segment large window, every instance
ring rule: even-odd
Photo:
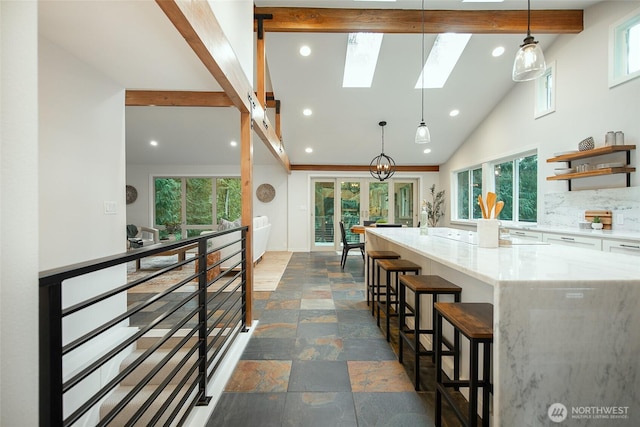
[[[507,159],[485,164],[481,167],[476,167],[460,171],[454,175],[455,183],[455,195],[451,202],[454,207],[454,220],[473,220],[483,218],[478,202],[478,195],[485,197],[487,192],[495,192],[498,200],[504,201],[505,205],[499,217],[500,220],[512,221],[537,222],[537,154],[525,154]],[[483,176],[486,178],[483,186]]]
[[[640,8],[615,23],[610,28],[609,67],[609,86],[612,87],[625,82],[636,77],[640,76]]]
[[[215,229],[217,223],[224,219],[232,221],[240,217],[241,213],[241,195],[239,178],[185,177],[156,177],[154,181],[154,222],[155,226],[161,229],[161,237],[167,237],[173,234],[176,238],[198,236],[202,231]]]
[[[457,219],[475,219],[482,218],[480,207],[477,202],[478,196],[482,194],[482,168],[475,168],[457,172]]]
[[[499,219],[527,222],[537,222],[537,155],[528,155],[530,156],[521,157],[495,164],[494,166],[495,184],[495,191],[498,200],[503,200],[505,204]]]

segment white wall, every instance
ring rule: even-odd
[[[610,89],[608,85],[608,37],[609,25],[639,6],[637,2],[604,2],[585,10],[584,29],[579,35],[561,35],[551,47],[543,46],[547,62],[556,61],[556,112],[534,120],[534,82],[514,84],[513,89],[472,134],[461,147],[441,169],[441,181],[443,188],[451,191],[451,176],[453,172],[530,149],[538,149],[538,222],[544,222],[545,194],[568,191],[565,181],[547,181],[545,177],[553,175],[553,169],[565,165],[545,162],[557,152],[577,149],[578,142],[589,136],[593,136],[597,145],[603,145],[605,133],[610,130],[623,130],[626,144],[639,144],[640,137],[640,78]],[[573,184],[579,186],[604,187],[624,184],[624,175],[616,177],[588,178],[580,182],[574,179]],[[640,185],[639,173],[633,173],[632,186]],[[638,166],[638,155],[632,152],[632,165]],[[626,194],[631,198],[634,191],[630,188]],[[599,208],[594,206],[582,206],[577,208]],[[451,215],[446,216],[448,223]],[[449,205],[446,211],[451,212]]]
[[[300,252],[309,251],[311,247],[311,221],[310,216],[312,212],[311,187],[311,179],[318,177],[353,177],[372,178],[368,173],[337,173],[294,171],[288,176],[288,187],[289,191],[287,208],[289,220],[288,225],[288,250]],[[425,199],[430,200],[429,188],[435,183],[438,190],[443,189],[439,183],[439,175],[436,171],[427,173],[396,173],[393,178],[413,178],[419,180],[419,200]]]
[[[126,251],[125,215],[124,89],[55,44],[41,37],[40,42],[40,179],[40,241],[40,266],[42,270]],[[111,216],[104,213],[104,201],[115,202],[117,212]]]
[[[0,286],[0,426],[38,426],[38,258],[38,214],[37,147],[38,134],[37,93],[37,2],[0,1]]]
[[[267,251],[280,251],[287,250],[286,242],[287,230],[287,213],[286,209],[287,193],[287,174],[281,166],[265,166],[255,165],[253,173],[253,216],[267,215],[272,226],[267,247]],[[138,198],[134,203],[127,205],[127,222],[139,225],[152,225],[152,209],[153,205],[152,182],[154,176],[240,176],[240,166],[220,165],[199,166],[181,165],[127,165],[127,184],[136,187],[138,194]],[[269,203],[261,203],[255,195],[255,191],[261,183],[269,183],[276,189],[275,199]],[[254,144],[263,142],[254,140]]]

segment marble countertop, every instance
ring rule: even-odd
[[[418,228],[367,228],[366,233],[380,237],[491,285],[495,286],[505,282],[525,282],[537,286],[546,283],[562,282],[568,286],[590,286],[624,282],[640,286],[640,267],[637,257],[615,253],[593,251],[592,249],[572,248],[560,245],[532,243],[514,239],[513,246],[494,248],[479,248],[475,242],[476,233],[457,229],[439,227],[429,229],[429,235],[422,236]]]

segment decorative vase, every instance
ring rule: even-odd
[[[423,208],[420,215],[420,234],[423,235],[428,235],[428,215],[426,210],[423,206]]]
[[[595,230],[601,230],[603,228],[603,224],[601,223],[597,223],[593,222],[595,223],[591,223],[591,228]]]

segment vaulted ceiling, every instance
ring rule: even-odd
[[[265,23],[265,45],[269,81],[267,87],[281,103],[281,123],[284,146],[292,165],[365,165],[380,152],[381,134],[378,122],[385,119],[385,152],[402,165],[437,165],[446,161],[467,137],[514,85],[510,77],[513,59],[525,33],[496,34],[474,33],[443,89],[425,89],[425,120],[431,132],[430,154],[423,153],[425,146],[414,144],[413,140],[421,113],[421,91],[414,88],[422,67],[420,21],[410,34],[388,33],[384,35],[371,88],[341,88],[348,32],[325,32],[316,28],[292,32],[270,31],[269,26],[278,24],[278,15],[274,14],[273,23]],[[42,1],[40,5],[40,33],[128,89],[215,91],[222,90],[154,1]],[[189,164],[238,164],[238,149],[230,146],[230,140],[239,141],[239,114],[234,107],[126,107],[126,154],[128,163]],[[289,7],[353,9],[394,9],[418,12],[422,3],[416,0],[378,1],[312,1],[254,0],[258,12],[274,7]],[[523,0],[506,0],[500,3],[464,3],[459,0],[427,1],[424,6],[427,11],[526,10],[527,2]],[[581,10],[599,2],[591,0],[534,1],[532,10]],[[254,158],[256,164],[278,164],[256,137]],[[553,43],[556,33],[536,33],[535,20],[531,31],[545,49]],[[424,35],[427,54],[433,44],[436,34]],[[303,58],[297,51],[303,44],[311,47],[311,55]],[[496,59],[490,54],[496,46],[503,46],[506,52]],[[313,110],[311,117],[301,114],[304,107]],[[453,108],[461,112],[456,118],[448,115]],[[151,138],[160,142],[158,147],[149,147]],[[387,16],[382,11],[372,16]]]

